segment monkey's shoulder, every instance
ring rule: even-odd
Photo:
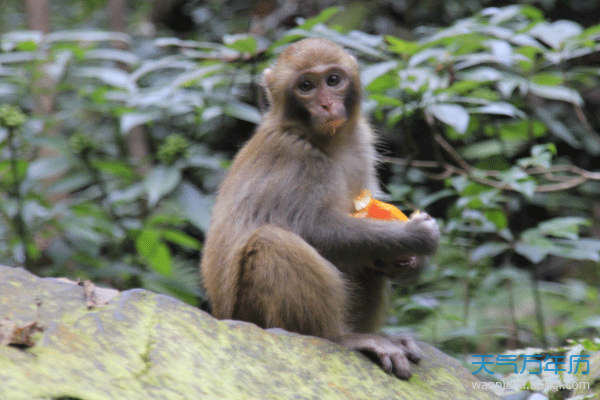
[[[315,165],[328,164],[332,161],[330,156],[309,140],[293,131],[280,129],[263,129],[259,128],[257,131],[243,147],[236,156],[232,166],[232,170],[241,169],[246,170],[252,165],[251,172],[256,174],[259,170],[270,171],[283,168],[289,168],[299,164],[310,164]]]

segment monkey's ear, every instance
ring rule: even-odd
[[[272,82],[273,76],[273,70],[270,66],[263,71],[261,83],[267,90],[270,90]]]
[[[269,105],[273,103],[272,95],[271,90],[272,85],[271,84],[273,77],[273,71],[271,67],[264,69],[262,76],[261,83],[264,93],[260,95],[259,100],[259,105],[260,109],[264,112],[268,109]]]

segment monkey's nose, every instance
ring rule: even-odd
[[[329,105],[325,104],[321,104],[321,106],[325,111],[329,111]]]

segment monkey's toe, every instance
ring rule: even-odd
[[[414,363],[418,363],[423,357],[423,354],[417,343],[411,336],[405,335],[396,335],[398,336],[391,337],[390,340],[393,343],[402,348],[408,359]]]
[[[408,337],[404,336],[399,336],[392,339],[382,336],[371,334],[351,334],[342,340],[342,344],[352,349],[360,351],[369,355],[388,373],[392,373],[399,378],[403,379],[407,379],[411,376],[409,360],[420,360],[420,350],[414,341]]]

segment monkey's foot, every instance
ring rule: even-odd
[[[343,346],[366,353],[374,358],[380,364],[384,371],[391,373],[402,379],[407,379],[411,376],[409,360],[417,364],[422,357],[422,353],[414,340],[410,336],[401,335],[389,337],[373,334],[366,334],[352,333],[344,336],[340,342]]]

